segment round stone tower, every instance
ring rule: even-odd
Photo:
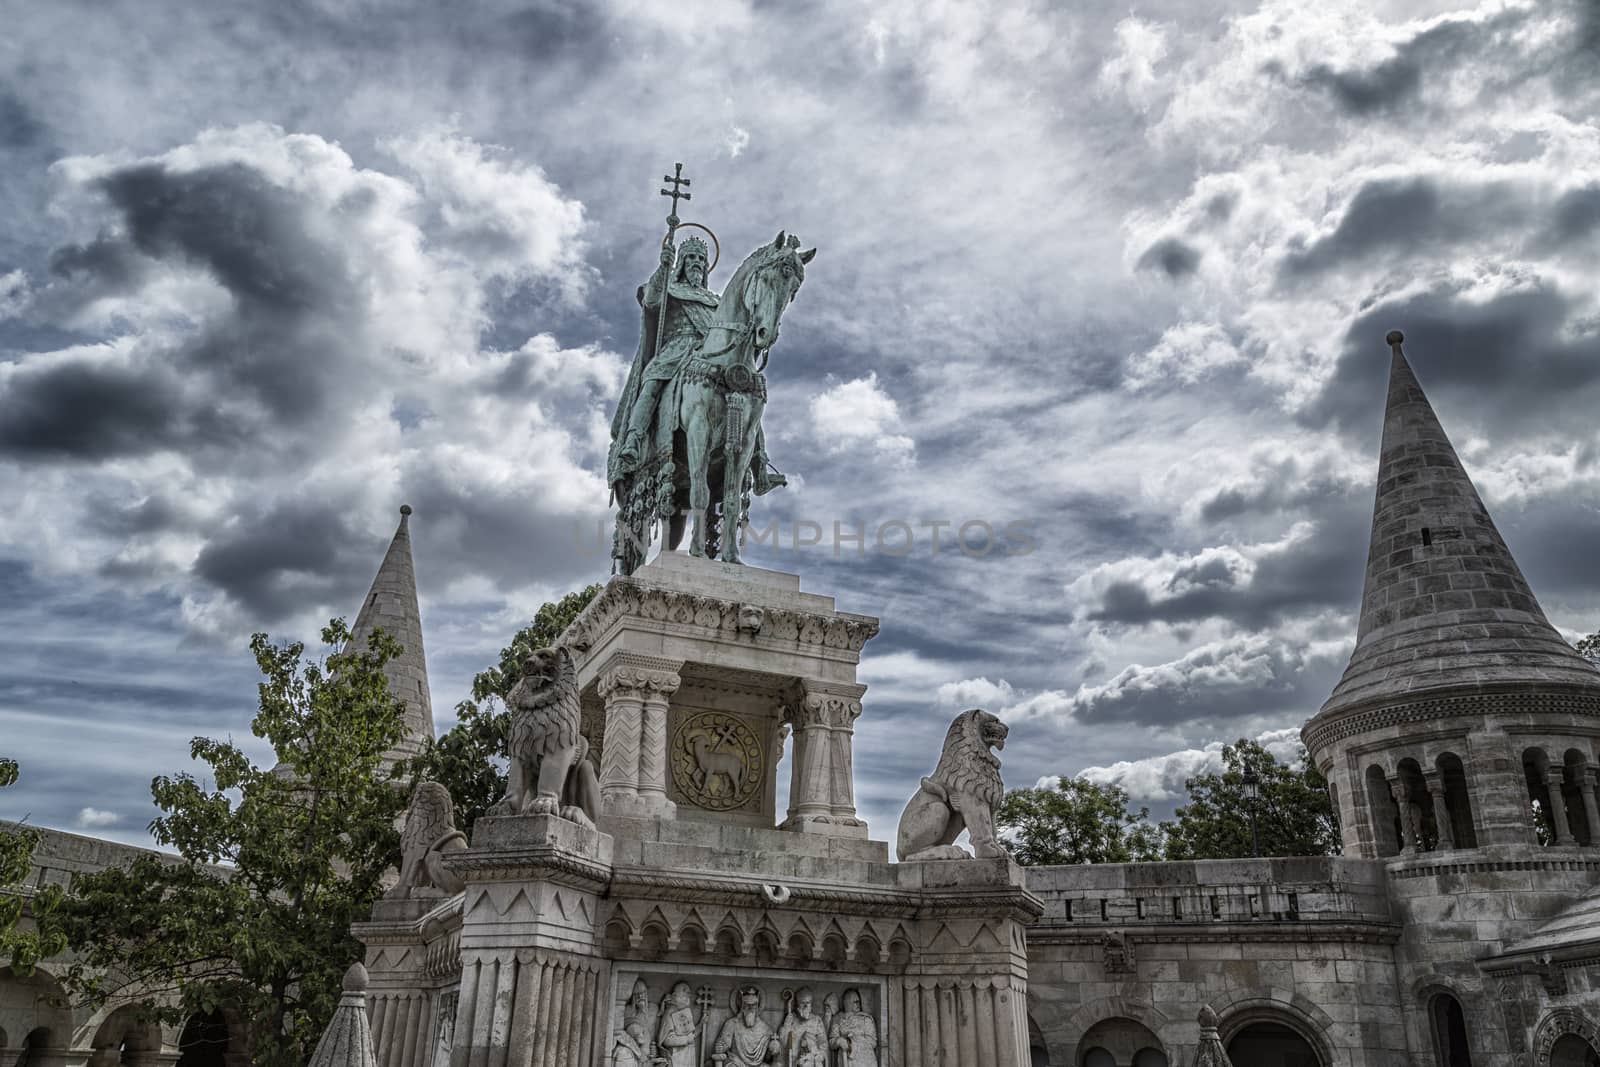
[[[1527,1049],[1531,1022],[1569,994],[1557,975],[1537,977],[1508,959],[1517,946],[1595,886],[1600,870],[1600,813],[1597,809],[1596,753],[1600,750],[1600,671],[1577,654],[1550,624],[1479,497],[1402,352],[1400,333],[1388,334],[1392,356],[1370,545],[1355,649],[1340,682],[1302,734],[1311,757],[1330,783],[1346,855],[1385,861],[1393,916],[1400,931],[1397,958],[1409,1046],[1449,1050],[1448,1063],[1505,1064]]]
[[[1395,332],[1370,547],[1355,651],[1334,692],[1303,731],[1307,747],[1335,790],[1346,854],[1373,858],[1494,846],[1600,846],[1600,814],[1596,811],[1595,741],[1600,732],[1600,672],[1576,653],[1549,623],[1464,469],[1401,350],[1401,334]]]

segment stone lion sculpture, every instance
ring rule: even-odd
[[[937,768],[925,778],[902,812],[897,837],[897,857],[902,861],[972,858],[954,843],[964,828],[969,831],[973,848],[978,858],[994,858],[1006,855],[995,834],[995,813],[1003,794],[999,760],[990,749],[1002,749],[1009,730],[997,717],[979,708],[962,712],[950,725]]]
[[[401,838],[402,857],[399,882],[384,895],[391,899],[454,894],[464,890],[464,882],[444,866],[443,856],[467,848],[467,837],[454,826],[452,796],[442,784],[426,780],[417,786],[410,801]]]
[[[556,815],[589,827],[599,812],[599,786],[592,764],[587,760],[588,744],[580,732],[581,712],[575,666],[566,647],[558,646],[533,651],[524,658],[521,676],[507,697],[510,715],[508,754],[510,762],[507,795],[490,810],[493,815]]]

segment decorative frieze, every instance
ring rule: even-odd
[[[562,640],[579,651],[595,648],[602,637],[622,618],[628,617],[692,628],[711,638],[724,635],[766,646],[822,649],[857,654],[878,631],[878,621],[857,616],[826,615],[782,608],[754,606],[739,601],[651,586],[633,577],[620,577],[613,580],[566,630]]]

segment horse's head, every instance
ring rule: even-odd
[[[749,268],[740,293],[740,303],[748,317],[751,346],[756,352],[770,348],[777,341],[780,320],[784,310],[794,298],[804,280],[805,266],[815,255],[816,249],[799,251],[799,240],[780,231],[774,242],[757,250],[740,270],[741,275]]]

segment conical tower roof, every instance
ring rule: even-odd
[[[1600,692],[1600,673],[1580,657],[1549,623],[1475,489],[1401,350],[1402,335],[1397,331],[1389,334],[1392,358],[1373,521],[1356,647],[1341,679],[1318,716],[1414,697],[1433,690],[1520,687],[1582,687]]]
[[[405,704],[406,736],[388,756],[389,761],[414,756],[423,742],[435,736],[408,522],[412,509],[402,504],[399,524],[353,627],[352,640],[355,648],[364,648],[372,631],[380,627],[402,646],[400,654],[386,664],[384,670],[391,693]]]

